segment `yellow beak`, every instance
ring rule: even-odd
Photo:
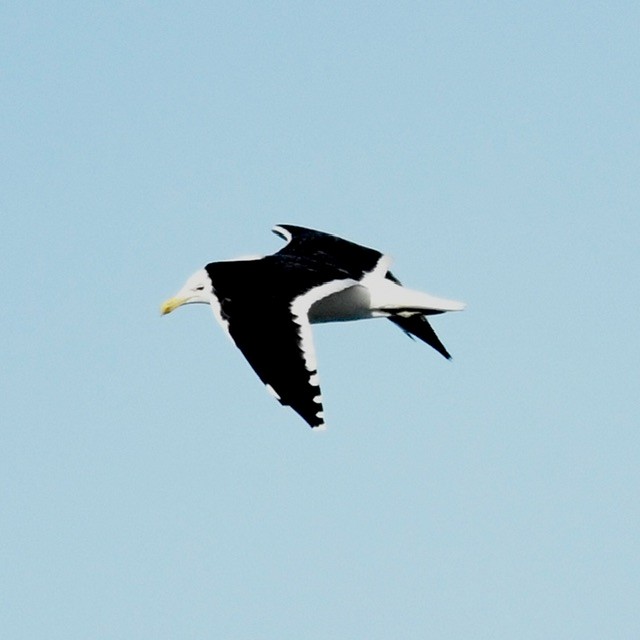
[[[165,301],[161,306],[161,314],[166,315],[187,302],[188,298],[173,297]]]

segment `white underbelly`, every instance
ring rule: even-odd
[[[318,323],[338,321],[346,321],[362,319],[374,317],[371,310],[370,297],[368,289],[360,285],[357,285],[330,295],[320,300],[312,305],[309,310],[308,316],[311,323]]]

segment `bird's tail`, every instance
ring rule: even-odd
[[[466,305],[461,302],[441,298],[425,293],[409,289],[396,283],[389,279],[378,281],[375,287],[371,287],[370,291],[371,297],[371,308],[375,311],[379,311],[381,315],[396,315],[404,313],[409,314],[417,313],[428,314],[434,312],[438,313],[463,310]]]

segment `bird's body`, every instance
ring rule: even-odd
[[[176,296],[163,304],[163,314],[188,303],[209,303],[215,316],[271,393],[283,404],[290,406],[303,417],[311,427],[324,428],[324,418],[311,325],[315,323],[386,317],[409,334],[423,340],[444,356],[451,358],[424,316],[463,309],[463,304],[405,288],[389,271],[390,259],[379,252],[322,232],[291,225],[279,225],[273,230],[287,241],[286,246],[274,254],[260,258],[214,262],[194,274]]]

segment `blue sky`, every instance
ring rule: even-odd
[[[7,639],[39,638],[420,639],[637,638],[640,633],[640,484],[638,288],[640,267],[640,116],[638,8],[634,3],[395,3],[8,2],[0,9],[0,100],[3,311],[0,316],[1,392],[0,466],[2,565],[0,624]],[[382,321],[322,325],[314,330],[329,431],[313,434],[295,414],[274,401],[204,308],[185,308],[161,320],[158,307],[194,271],[212,260],[275,251],[282,244],[269,228],[287,222],[327,230],[393,255],[395,273],[412,287],[469,303],[466,311],[434,318],[435,328],[454,357],[452,364]]]

